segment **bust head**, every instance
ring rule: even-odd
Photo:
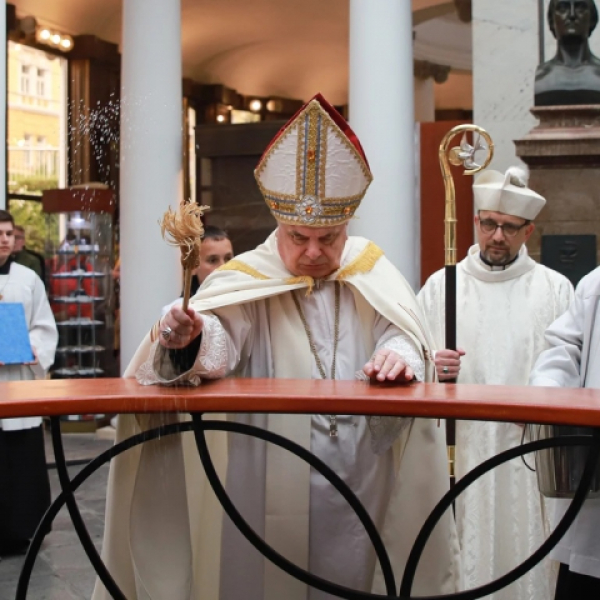
[[[598,24],[598,11],[594,0],[550,0],[547,13],[549,26],[557,41],[557,52],[553,58],[538,66],[535,78],[535,105],[567,105],[600,104],[600,59],[593,55],[589,46],[589,37]]]
[[[550,0],[547,16],[549,27],[555,38],[559,40],[567,36],[583,38],[588,39],[595,28],[598,22],[598,11],[596,6],[594,0]]]

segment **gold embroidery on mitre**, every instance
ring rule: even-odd
[[[314,279],[310,276],[294,276],[296,277],[291,277],[285,280],[285,285],[294,285],[300,283],[305,283],[308,287],[307,291],[306,296],[308,296],[312,293],[314,286]]]
[[[319,153],[318,143],[320,118],[321,113],[319,104],[311,104],[305,118],[308,122],[308,135],[305,144],[305,154],[307,155],[302,157],[303,161],[303,167],[305,175],[304,188],[303,192],[305,196],[311,196],[315,198],[318,203],[323,194],[322,190],[317,190],[317,173],[318,161],[315,160]],[[311,155],[314,160],[309,160]]]
[[[365,160],[357,148],[317,100],[313,100],[282,133],[268,150],[255,171],[255,176],[259,187],[274,217],[281,223],[319,227],[341,224],[352,218],[372,180],[372,175]],[[364,178],[364,187],[355,195],[342,197],[335,195],[336,189],[326,190],[326,171],[328,135],[334,136],[354,159]],[[286,194],[277,190],[265,188],[261,181],[261,176],[272,156],[278,153],[281,143],[293,132],[297,135],[295,163],[295,183],[295,194]],[[329,191],[329,197],[324,196]]]
[[[324,202],[326,191],[325,182],[327,155],[327,140],[329,125],[329,121],[326,119],[322,119],[320,138],[319,171],[318,175],[319,179],[319,193]]]
[[[304,120],[297,123],[297,139],[296,162],[296,194],[295,199],[300,198],[305,193],[303,187],[303,163],[304,151],[306,142],[304,132],[305,132],[304,125]],[[294,128],[290,128],[291,131]]]
[[[325,197],[321,197],[320,202],[324,205],[328,205],[330,209],[337,210],[342,216],[343,206],[347,204],[356,205],[351,208],[357,208],[364,196],[364,192],[359,193],[351,196]],[[299,203],[298,197],[292,194],[286,194],[272,191],[267,189],[259,181],[257,184],[269,207],[273,201],[289,205],[292,207]]]
[[[267,190],[259,182],[259,189],[263,193],[266,202],[277,221],[286,224],[296,224],[319,227],[337,225],[345,222],[352,218],[362,198],[362,194],[354,196],[341,198],[325,198],[318,202],[313,196],[305,196],[299,203],[293,195],[272,193]]]
[[[217,271],[224,271],[229,270],[241,272],[246,274],[256,279],[265,280],[271,279],[271,278],[261,273],[246,263],[236,259],[232,259],[218,268]]]
[[[384,255],[384,251],[372,242],[369,242],[360,254],[337,274],[336,280],[340,281],[351,277],[355,275],[367,273],[371,271],[380,257]]]

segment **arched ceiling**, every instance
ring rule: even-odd
[[[454,70],[467,71],[472,71],[472,47],[471,24],[460,21],[455,12],[451,12],[421,23],[414,27],[415,36],[413,48],[415,58],[449,66]]]
[[[319,89],[333,102],[342,104],[347,101],[348,67],[349,0],[181,0],[182,20],[182,51],[184,76],[205,83],[221,83],[248,95],[276,95],[301,99],[306,99]],[[16,6],[19,18],[31,14],[41,23],[72,35],[92,34],[118,45],[121,37],[121,0],[9,0]],[[454,10],[453,2],[448,0],[412,0],[414,24],[417,28],[417,44],[435,45],[438,34],[429,30],[421,43],[419,30],[433,20],[443,19]],[[420,50],[416,55],[425,59],[426,52]],[[439,60],[443,64],[452,64],[448,61]]]

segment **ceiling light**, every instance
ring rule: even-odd
[[[74,44],[74,39],[69,35],[60,33],[44,27],[38,27],[36,31],[36,41],[41,44],[52,46],[64,52],[72,51]]]
[[[255,112],[259,112],[262,108],[262,104],[261,100],[257,99],[254,99],[249,102],[249,107],[251,111]]]
[[[267,103],[266,107],[269,112],[282,112],[283,110],[283,104],[281,100],[279,99],[270,99]]]

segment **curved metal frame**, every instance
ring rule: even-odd
[[[466,488],[490,470],[508,461],[531,452],[561,446],[591,446],[585,467],[576,492],[562,519],[542,545],[525,561],[501,577],[483,586],[466,591],[452,594],[444,597],[459,600],[475,600],[493,593],[505,587],[529,571],[545,558],[564,535],[575,519],[587,495],[600,455],[600,430],[595,430],[593,436],[563,436],[532,442],[507,450],[483,462],[457,482],[453,488],[446,494],[434,509],[422,527],[409,556],[400,589],[400,596],[408,598],[421,555],[428,539],[440,518]],[[418,600],[427,600],[421,596]]]
[[[204,421],[201,414],[193,414],[193,419],[196,442],[202,463],[209,482],[226,513],[247,540],[269,560],[290,575],[303,582],[322,591],[350,600],[382,599],[387,597],[362,592],[341,586],[307,572],[290,562],[266,543],[247,523],[232,503],[214,468],[204,434],[205,431],[216,430],[233,432],[258,438],[282,447],[308,463],[329,481],[340,493],[350,505],[366,530],[375,549],[384,577],[388,596],[394,596],[396,587],[394,576],[389,557],[378,532],[368,513],[356,496],[339,476],[319,459],[303,447],[279,435],[250,425],[224,421]]]
[[[66,502],[68,496],[74,497],[74,492],[94,473],[102,466],[120,454],[142,443],[169,435],[193,430],[193,422],[184,422],[167,425],[146,431],[126,439],[105,451],[89,462],[72,480],[68,479],[68,473],[64,458],[59,417],[51,417],[53,447],[56,459],[56,468],[65,470],[66,477],[59,478],[61,485],[62,491],[52,503],[39,524],[29,546],[17,585],[15,600],[25,600],[33,567],[48,527]],[[88,557],[92,556],[97,557],[97,552],[90,538],[84,523],[80,521],[72,523],[76,532]],[[98,573],[101,580],[115,600],[127,600],[110,575],[105,579]],[[80,535],[80,526],[84,531]],[[107,573],[105,565],[103,571]]]
[[[416,571],[427,541],[439,519],[465,489],[483,475],[501,464],[534,451],[556,447],[584,445],[590,447],[583,475],[571,504],[551,535],[530,557],[507,574],[481,587],[462,592],[434,597],[419,597],[419,600],[449,599],[476,600],[505,587],[526,573],[541,561],[559,541],[573,522],[585,500],[600,454],[600,430],[594,430],[593,436],[564,436],[532,442],[506,451],[487,460],[462,478],[441,500],[427,519],[413,545],[402,579],[399,596],[396,595],[394,576],[389,557],[377,530],[367,512],[355,495],[341,479],[319,459],[301,446],[271,432],[249,425],[227,421],[204,420],[201,414],[192,414],[192,422],[181,422],[163,426],[135,435],[117,444],[88,463],[73,479],[69,479],[62,443],[59,417],[51,417],[52,438],[60,484],[62,491],[49,508],[39,524],[26,556],[17,587],[15,600],[25,600],[33,566],[48,527],[62,507],[66,504],[75,530],[92,565],[111,596],[117,600],[127,600],[109,572],[94,546],[77,506],[74,493],[84,481],[100,467],[123,452],[137,445],[164,436],[193,430],[201,460],[208,479],[224,510],[248,541],[269,560],[292,576],[317,589],[348,600],[378,600],[398,597],[404,600],[409,600]],[[318,471],[335,487],[351,506],[368,533],[381,566],[386,586],[387,597],[350,589],[313,575],[287,560],[266,543],[246,522],[232,503],[215,470],[205,438],[205,432],[211,430],[237,433],[258,438],[281,447],[296,455]]]

